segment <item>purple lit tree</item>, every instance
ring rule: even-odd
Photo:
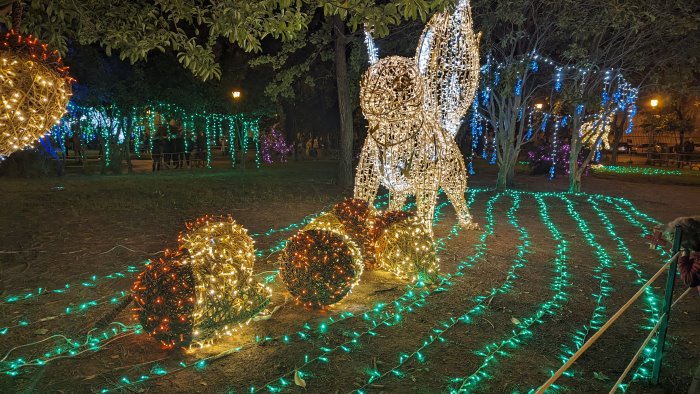
[[[272,164],[276,159],[280,162],[286,162],[288,156],[293,152],[293,145],[287,142],[284,134],[273,126],[268,130],[266,130],[260,134],[260,151],[262,159],[265,163]]]

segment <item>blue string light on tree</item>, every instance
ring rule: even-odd
[[[551,166],[549,172],[549,178],[550,180],[554,179],[555,175],[556,162],[557,158],[558,144],[558,136],[560,125],[560,120],[556,119],[554,124],[554,128],[552,136],[553,141],[552,143]]]
[[[563,79],[563,71],[561,66],[555,68],[555,79],[554,88],[556,92],[560,92],[562,87]]]

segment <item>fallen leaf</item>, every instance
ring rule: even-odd
[[[258,316],[253,317],[252,321],[258,321],[267,320],[271,318],[272,316],[282,305],[277,305],[273,310],[268,313],[264,314],[256,315]]]
[[[294,382],[296,385],[306,389],[306,383],[304,379],[300,376],[299,371],[295,369],[294,376]]]
[[[44,335],[48,333],[48,330],[46,329],[38,329],[34,331],[35,336],[36,335]]]
[[[604,374],[605,373],[599,372],[593,372],[595,379],[602,381],[607,381],[611,379]]]
[[[513,317],[512,316],[511,321],[512,323],[516,325],[519,325],[521,323],[517,318]]]

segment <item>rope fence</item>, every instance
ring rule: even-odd
[[[609,394],[615,393],[620,385],[625,379],[648,344],[653,338],[661,326],[663,321],[661,317],[648,335],[623,372],[609,392]],[[671,305],[671,309],[672,308],[689,293],[694,288],[688,288],[682,295],[678,297],[676,301]],[[662,315],[663,318],[666,314]]]
[[[681,230],[678,225],[675,230],[673,248],[672,247],[673,256],[613,315],[606,322],[598,331],[594,334],[543,384],[537,389],[536,394],[542,394],[560,378],[617,320],[623,313],[629,309],[644,292],[646,288],[652,285],[664,272],[668,271],[663,311],[658,321],[646,338],[610,391],[610,393],[616,392],[650,341],[658,334],[658,341],[656,345],[656,356],[652,381],[657,384],[658,380],[670,311],[673,307],[690,292],[691,288],[687,290],[671,304],[673,290],[676,274],[677,261],[680,254]]]

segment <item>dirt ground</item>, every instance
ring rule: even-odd
[[[519,176],[517,192],[500,195],[487,189],[495,183],[494,169],[482,169],[470,181],[471,210],[482,229],[457,231],[454,210],[442,199],[434,236],[446,245],[440,253],[441,273],[453,275],[440,286],[415,288],[383,271],[367,271],[348,298],[324,311],[306,310],[287,300],[279,278],[270,283],[275,293],[269,309],[280,306],[269,318],[249,323],[233,336],[209,348],[192,352],[161,350],[157,342],[132,328],[136,323],[125,309],[106,330],[94,327],[128,288],[145,260],[174,245],[184,222],[205,214],[229,214],[256,236],[256,248],[262,253],[255,266],[261,277],[274,277],[275,257],[269,250],[295,232],[297,227],[284,228],[341,200],[346,194],[332,183],[335,162],[303,162],[245,171],[176,171],[128,176],[71,176],[30,180],[0,179],[0,283],[2,314],[0,318],[1,392],[257,392],[345,393],[350,391],[437,393],[461,388],[470,392],[526,392],[544,382],[561,364],[567,349],[575,350],[577,332],[584,340],[594,333],[593,329],[615,312],[664,261],[658,251],[650,250],[641,235],[654,225],[620,201],[597,195],[628,198],[640,211],[663,223],[682,215],[700,214],[699,187],[626,180],[622,177],[584,178],[585,195],[571,196],[539,193],[566,190],[566,179],[549,182],[543,177]],[[558,381],[560,391],[583,393],[608,392],[648,333],[651,301],[660,309],[664,275],[653,286],[654,299],[645,296],[574,365],[571,375]],[[654,387],[638,379],[627,390],[636,393],[687,392],[693,371],[700,363],[700,294],[692,290],[672,311],[660,384]],[[294,384],[295,369],[305,381],[306,390]],[[89,332],[95,346],[82,346]],[[45,365],[14,366],[49,359]],[[675,296],[686,290],[678,281]],[[73,345],[75,354],[65,353]]]

